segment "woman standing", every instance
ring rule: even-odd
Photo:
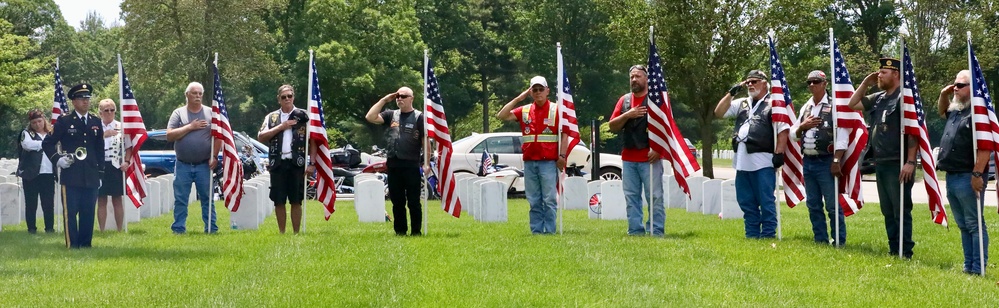
[[[28,125],[22,132],[19,138],[19,162],[17,175],[22,178],[25,201],[25,215],[28,232],[32,234],[37,233],[36,224],[36,213],[40,198],[46,233],[53,233],[54,215],[54,186],[53,167],[51,161],[43,155],[42,142],[53,129],[41,111],[35,109],[28,112]]]
[[[124,212],[122,202],[122,197],[124,193],[124,187],[123,170],[126,170],[129,163],[129,159],[120,160],[125,151],[121,134],[122,128],[121,122],[115,120],[116,104],[110,99],[104,99],[98,105],[100,118],[103,126],[105,155],[103,173],[101,179],[101,186],[98,192],[98,202],[97,214],[99,229],[105,231],[107,216],[107,204],[110,196],[117,231],[122,232],[124,221]]]

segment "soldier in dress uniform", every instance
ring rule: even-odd
[[[74,249],[90,247],[93,233],[95,208],[102,170],[102,164],[104,156],[103,127],[99,117],[89,113],[92,87],[88,84],[78,84],[70,89],[68,96],[72,100],[73,110],[57,119],[52,135],[43,141],[43,148],[47,157],[61,170],[60,182],[63,186],[63,197],[67,246]]]

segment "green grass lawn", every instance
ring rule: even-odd
[[[999,301],[995,261],[984,278],[962,274],[960,238],[955,225],[949,230],[931,223],[924,204],[914,209],[915,257],[909,262],[888,255],[882,217],[875,203],[848,219],[848,244],[843,250],[813,243],[805,206],[783,210],[783,241],[744,239],[742,220],[728,220],[672,209],[668,211],[666,238],[626,237],[626,222],[589,220],[586,211],[567,211],[563,236],[531,236],[527,226],[527,202],[520,199],[510,201],[508,223],[479,223],[468,217],[451,219],[433,201],[427,237],[396,237],[389,223],[360,224],[350,202],[341,202],[331,221],[323,221],[320,207],[313,203],[308,209],[307,234],[279,235],[272,215],[259,231],[223,229],[219,235],[170,234],[171,215],[131,224],[128,234],[97,233],[92,250],[68,251],[61,235],[28,235],[23,225],[4,229],[0,237],[0,306],[88,307],[93,306],[201,306],[205,307],[310,306],[339,307],[366,306],[449,306],[511,307],[536,306],[643,307],[664,305],[688,307],[711,306],[937,306],[994,307]],[[201,230],[200,209],[192,206],[188,229]],[[991,231],[999,227],[993,207],[987,214]],[[224,213],[218,221],[229,221]]]

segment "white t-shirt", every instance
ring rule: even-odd
[[[796,141],[799,140],[796,133],[798,131],[800,123],[804,120],[806,116],[805,112],[810,111],[809,116],[818,117],[823,109],[834,108],[828,101],[828,95],[824,95],[818,104],[814,103],[814,96],[809,98],[799,111],[798,124],[792,129],[791,138]],[[810,155],[814,155],[818,153],[807,145],[811,144],[814,145],[818,129],[812,129],[803,133],[802,140],[804,140],[804,145],[802,148],[803,154]],[[849,129],[836,127],[836,132],[834,146],[834,150],[845,150],[848,144]]]
[[[26,131],[22,131],[22,140],[21,144],[22,148],[28,151],[43,151],[42,145],[43,141],[46,137],[48,133],[37,133],[41,140],[35,140],[31,138],[30,134]],[[45,153],[42,153],[42,157],[39,172],[39,174],[49,174],[53,173],[53,169],[52,164],[48,157],[46,157]]]
[[[738,171],[754,171],[769,167],[773,167],[773,154],[764,152],[758,153],[748,153],[744,142],[738,142],[735,158],[733,160],[733,167]],[[766,96],[754,106],[750,103],[750,98],[747,97],[733,100],[729,108],[724,115],[725,119],[737,116],[745,102],[748,107],[749,113],[752,114],[759,108],[764,108],[764,106],[769,106],[770,102],[769,96]],[[774,123],[775,132],[774,137],[776,140],[777,135],[785,130],[790,129],[790,126],[785,123]],[[738,133],[738,139],[745,140],[748,136],[750,124],[746,123],[740,129]]]
[[[282,132],[283,136],[281,148],[281,159],[292,159],[292,141],[293,137],[292,133],[292,129],[286,129]],[[286,113],[282,110],[278,109],[280,110],[280,123],[287,121],[290,117],[290,112]],[[291,110],[294,111],[294,109]]]

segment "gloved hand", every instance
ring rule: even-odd
[[[68,157],[63,157],[58,160],[57,165],[61,168],[65,168],[63,169],[70,167],[73,163],[73,161]]]
[[[778,169],[782,167],[784,163],[784,154],[773,154],[772,163],[775,169]]]
[[[735,96],[740,92],[742,91],[743,87],[744,86],[740,83],[738,83],[731,87],[728,92],[731,96]]]

